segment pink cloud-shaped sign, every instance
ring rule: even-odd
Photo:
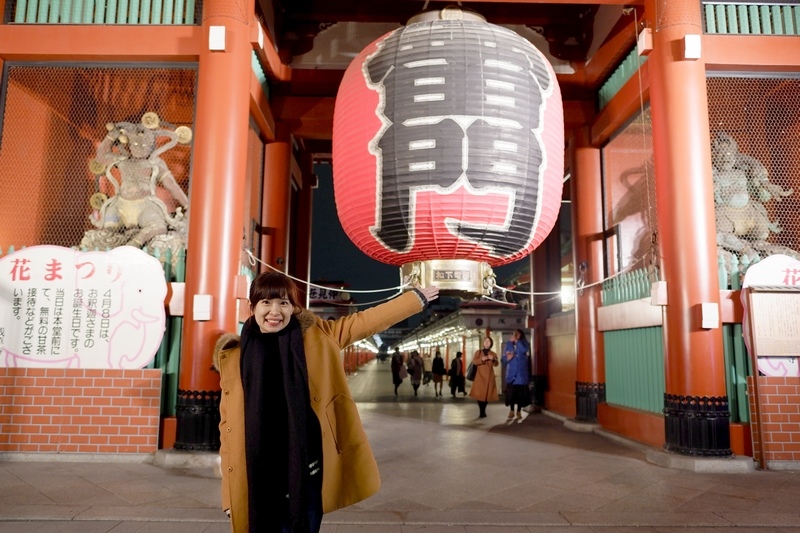
[[[116,248],[108,252],[84,252],[56,246],[32,246],[0,258],[0,367],[105,368],[129,369],[146,367],[153,359],[162,341],[166,317],[164,303],[167,292],[166,280],[159,261],[137,248],[127,246]]]

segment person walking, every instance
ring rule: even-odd
[[[390,365],[394,387],[394,393],[396,397],[398,394],[398,388],[402,383],[407,374],[404,365],[404,356],[399,352],[399,348],[395,348]]]
[[[439,297],[435,287],[409,291],[383,304],[334,320],[325,320],[302,308],[299,290],[292,279],[280,272],[266,272],[257,276],[251,285],[249,293],[251,316],[242,326],[241,336],[229,333],[221,336],[213,348],[213,363],[220,376],[220,453],[222,478],[222,509],[229,515],[232,533],[252,533],[269,531],[318,533],[323,514],[357,503],[377,492],[380,486],[379,471],[350,391],[340,355],[346,346],[384,330],[422,310],[429,301]]]
[[[435,394],[436,397],[442,397],[443,378],[446,373],[445,364],[440,352],[437,349],[432,364],[432,371]]]
[[[413,350],[410,354],[409,360],[407,365],[409,377],[414,391],[414,395],[417,396],[422,379],[424,363],[421,356],[417,350]]]
[[[449,374],[449,383],[452,397],[456,397],[456,392],[463,390],[464,386],[463,364],[462,359],[462,352],[459,351],[451,362]]]
[[[512,334],[511,339],[506,342],[501,362],[506,368],[506,374],[505,404],[509,407],[508,420],[512,420],[515,416],[518,420],[522,418],[521,410],[531,404],[529,383],[530,379],[529,353],[530,347],[522,330],[516,329]]]
[[[432,364],[433,358],[430,352],[426,352],[422,357],[423,365],[423,385],[427,386],[432,380]]]
[[[499,399],[494,368],[499,365],[499,360],[497,354],[490,349],[493,347],[493,340],[488,336],[483,339],[483,348],[478,350],[474,353],[472,363],[476,368],[476,374],[469,395],[477,401],[479,409],[479,418],[485,418],[488,403]]]

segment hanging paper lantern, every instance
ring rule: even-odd
[[[437,259],[468,259],[497,266],[526,257],[549,233],[557,220],[562,193],[564,132],[562,102],[555,74],[547,60],[531,43],[509,29],[488,23],[481,17],[458,11],[460,19],[419,20],[385,35],[364,49],[346,70],[336,100],[333,129],[333,165],[335,196],[339,218],[350,239],[367,255],[392,266]]]

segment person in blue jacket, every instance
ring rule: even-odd
[[[505,403],[510,409],[507,419],[522,419],[521,410],[531,404],[529,384],[530,380],[530,373],[529,358],[530,346],[522,330],[516,329],[512,334],[511,339],[506,342],[500,362],[506,367],[506,380]]]

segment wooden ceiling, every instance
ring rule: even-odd
[[[335,95],[347,64],[367,44],[394,28],[406,24],[413,15],[454,5],[480,14],[490,23],[508,26],[527,38],[545,54],[555,68],[564,100],[593,104],[596,90],[633,46],[643,17],[643,0],[548,1],[544,2],[517,0],[447,1],[425,0],[259,0],[258,4],[265,23],[272,35],[282,62],[291,68],[290,80],[271,83],[271,103],[277,119],[288,124],[297,138],[330,138],[325,131],[325,115],[332,112]],[[318,123],[312,128],[301,128],[303,117],[311,117]]]

